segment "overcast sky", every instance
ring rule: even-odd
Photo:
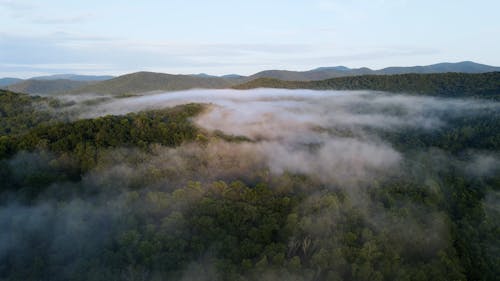
[[[266,69],[305,70],[321,66],[337,66],[381,68],[394,65],[405,66],[469,60],[492,65],[500,66],[500,0],[270,0],[177,0],[163,1],[149,0],[135,1],[115,0],[55,1],[0,0],[0,76],[28,77],[36,75],[60,73],[101,74],[121,74],[143,70],[171,73],[250,74]]]

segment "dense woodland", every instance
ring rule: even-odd
[[[393,92],[397,92],[446,97],[476,97],[498,99],[498,94],[500,90],[500,72],[491,72],[489,73],[474,74],[456,73],[421,74],[379,75],[370,75],[343,77],[336,78],[319,81],[284,81],[275,79],[263,78],[255,80],[233,87],[237,89],[269,88],[310,89],[355,90],[375,90]]]
[[[500,153],[500,112],[496,109],[449,120],[442,129],[431,131],[412,129],[398,130],[370,129],[372,133],[389,142],[410,160],[402,162],[401,173],[359,187],[360,200],[340,186],[328,186],[307,175],[288,173],[273,176],[266,170],[249,170],[247,178],[222,178],[212,181],[197,177],[172,181],[160,170],[128,180],[113,178],[108,170],[110,163],[132,163],[140,167],[160,147],[173,148],[192,143],[202,148],[212,142],[245,142],[249,139],[204,131],[193,124],[190,119],[203,111],[204,105],[189,104],[166,109],[72,121],[53,112],[62,105],[57,101],[0,91],[0,229],[10,229],[7,235],[0,233],[0,280],[497,280],[500,275],[500,217],[499,209],[500,173],[480,177],[469,175],[464,167],[471,159],[470,150],[487,151],[492,155]],[[460,95],[492,97],[498,96],[500,73],[472,75],[457,74],[427,75],[369,76],[335,79],[318,82],[286,82],[274,80],[255,80],[243,88],[262,87],[360,89],[407,91],[418,89],[429,94],[450,96],[450,89],[460,89]],[[195,159],[196,165],[186,168],[194,176],[203,162]]]
[[[53,114],[46,110],[37,110],[41,109],[47,105],[48,100],[37,96],[31,96],[24,94],[19,94],[8,91],[0,90],[0,136],[20,134],[43,123],[50,123],[53,119]],[[57,107],[60,103],[52,100],[51,107]]]

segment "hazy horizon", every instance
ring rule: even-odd
[[[207,73],[213,75],[235,74],[247,75],[269,69],[306,70],[318,67],[343,65],[351,68],[366,67],[377,69],[393,66],[413,66],[449,62],[472,61],[489,65],[500,65],[498,53],[500,25],[495,14],[500,8],[498,1],[484,0],[471,2],[461,1],[409,1],[403,0],[351,1],[329,0],[302,1],[242,2],[237,5],[230,1],[150,1],[146,2],[114,1],[98,2],[94,0],[83,2],[54,1],[0,0],[0,77],[15,77],[26,78],[34,76],[68,73],[96,75],[117,75],[139,71],[148,71],[179,74]]]
[[[169,74],[176,75],[206,75],[220,77],[227,75],[233,75],[250,76],[258,73],[264,71],[274,70],[283,71],[296,71],[300,72],[304,71],[308,71],[323,67],[346,67],[352,69],[356,69],[366,67],[366,66],[355,67],[351,67],[344,65],[332,65],[324,66],[320,65],[312,68],[304,69],[278,69],[276,68],[262,69],[252,73],[244,74],[233,72],[218,74],[209,73],[205,72],[189,73],[168,73],[164,72],[145,69],[139,70],[131,70],[130,72],[116,73],[90,73],[82,72],[52,73],[38,74],[34,76],[30,75],[22,76],[10,76],[0,77],[1,78],[11,78],[30,79],[40,77],[46,77],[53,76],[62,75],[105,76],[111,76],[116,77],[128,74],[140,72],[152,72]],[[394,67],[415,67],[426,66],[445,63],[449,63],[453,64],[455,63],[470,62],[495,67],[500,67],[496,65],[490,65],[481,63],[474,61],[458,61],[454,62],[438,62],[427,65],[389,65],[384,67],[376,68],[368,68],[375,71],[380,70],[387,68]]]

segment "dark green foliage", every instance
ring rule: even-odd
[[[372,90],[405,93],[445,97],[477,97],[497,99],[500,92],[500,72],[493,72],[489,73],[476,74],[454,73],[428,74],[375,75],[356,76],[335,78],[321,81],[308,81],[304,82],[296,81],[284,81],[266,78],[258,79],[233,87],[237,89],[270,88],[305,89],[326,90]]]
[[[88,119],[67,123],[61,123],[49,126],[41,126],[14,140],[17,145],[17,150],[32,150],[40,146],[54,152],[73,152],[83,145],[92,146],[98,149],[123,146],[144,146],[151,143],[158,143],[169,146],[176,146],[187,140],[192,140],[196,135],[197,130],[188,119],[201,111],[202,105],[190,104],[170,109],[129,114],[124,116],[107,116],[94,119]]]
[[[389,187],[374,192],[374,196],[395,196],[418,205],[414,208],[390,205],[386,207],[370,206],[368,211],[387,215],[380,222],[368,220],[362,213],[367,210],[354,206],[341,194],[324,190],[306,201],[293,190],[277,193],[264,184],[247,186],[241,182],[224,183],[220,181],[204,185],[194,182],[172,192],[152,191],[126,192],[124,201],[112,202],[110,206],[126,210],[119,217],[115,217],[113,210],[101,211],[99,205],[85,204],[85,208],[97,210],[85,215],[94,224],[105,223],[106,227],[99,229],[100,235],[104,235],[104,245],[95,252],[84,249],[94,243],[91,238],[78,242],[76,249],[69,252],[62,249],[49,257],[50,247],[42,242],[52,235],[62,236],[71,234],[52,231],[41,236],[26,237],[24,241],[37,246],[28,256],[11,256],[12,262],[0,269],[0,276],[28,280],[50,276],[51,280],[117,280],[121,277],[144,273],[147,280],[156,275],[169,280],[178,280],[189,271],[190,264],[213,268],[217,280],[238,280],[244,277],[257,281],[267,272],[308,280],[330,280],[334,278],[342,280],[448,280],[464,280],[462,270],[450,241],[439,245],[426,239],[427,231],[435,231],[434,226],[424,221],[407,223],[421,212],[420,208],[438,208],[434,203],[423,203],[413,196]],[[49,262],[37,269],[37,260]],[[57,271],[64,266],[76,267],[67,271]]]
[[[475,112],[470,115],[466,113],[456,116],[442,116],[442,120],[447,121],[441,128],[434,130],[424,130],[416,128],[408,128],[395,131],[374,130],[374,132],[381,135],[392,143],[402,151],[409,148],[416,149],[421,149],[431,147],[439,148],[454,153],[459,153],[469,149],[500,151],[500,113],[496,108],[485,109],[481,112]]]
[[[47,123],[54,119],[51,113],[43,110],[44,106],[49,108],[58,106],[58,102],[53,101],[49,104],[49,100],[41,97],[15,93],[8,91],[0,90],[0,138],[5,135],[22,133],[40,124]]]
[[[199,113],[203,107],[198,104],[189,104],[169,109],[134,113],[123,116],[107,116],[94,119],[86,119],[73,122],[61,122],[51,125],[42,125],[32,129],[27,133],[20,135],[0,136],[0,158],[7,158],[20,151],[28,151],[32,152],[38,150],[51,152],[53,157],[45,160],[51,164],[50,174],[60,175],[64,179],[78,180],[79,176],[95,166],[101,152],[113,147],[140,147],[145,149],[151,144],[155,143],[167,146],[176,146],[186,141],[194,141],[198,134],[198,130],[188,119]],[[11,179],[0,184],[1,189],[12,189],[23,185],[24,181],[18,182]],[[50,184],[50,181],[46,182],[40,179],[37,185],[41,187]]]
[[[500,274],[499,266],[500,233],[498,206],[488,206],[487,195],[500,191],[500,176],[476,177],[468,175],[463,167],[470,159],[470,150],[498,153],[500,140],[499,112],[495,110],[475,114],[445,117],[446,124],[434,130],[414,129],[395,130],[371,129],[367,131],[389,142],[405,156],[401,164],[401,173],[357,188],[324,186],[306,175],[285,174],[270,176],[268,170],[247,172],[263,174],[258,180],[244,182],[236,180],[200,181],[188,178],[183,186],[171,186],[168,181],[151,185],[149,179],[141,178],[128,187],[121,186],[119,181],[102,184],[93,175],[104,177],[109,170],[101,156],[115,148],[126,148],[123,153],[138,147],[147,157],[155,144],[173,147],[192,140],[206,146],[211,137],[233,142],[248,142],[246,138],[215,132],[211,136],[195,127],[189,119],[202,111],[203,105],[190,104],[168,109],[56,123],[30,106],[40,98],[2,92],[3,134],[0,138],[0,187],[0,229],[9,229],[9,235],[0,234],[0,280],[355,280],[496,280]],[[340,130],[328,133],[346,137],[352,132]],[[144,160],[130,152],[131,161],[140,162]],[[125,169],[117,173],[123,177],[132,172]],[[22,128],[15,127],[24,122],[29,125]],[[111,163],[119,169],[121,163]]]
[[[249,80],[260,78],[269,78],[290,81],[304,81],[323,80],[338,77],[356,76],[365,75],[388,75],[412,73],[416,73],[421,74],[455,72],[458,73],[482,73],[498,71],[500,70],[500,68],[486,65],[479,64],[469,61],[462,61],[464,62],[452,63],[442,63],[424,66],[400,67],[390,67],[377,70],[373,70],[365,67],[359,68],[349,68],[344,66],[322,67],[306,71],[271,70],[262,71],[248,77],[246,78]]]

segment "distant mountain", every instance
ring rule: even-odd
[[[270,78],[289,81],[294,81],[315,80],[321,80],[325,78],[316,73],[313,73],[309,71],[305,71],[301,72],[301,71],[277,70],[265,70],[252,75],[246,78],[248,80],[252,80],[260,78]]]
[[[231,80],[236,79],[248,79],[246,78],[248,77],[237,74],[230,74],[218,76],[214,75],[210,75],[205,73],[201,73],[197,74],[191,74],[191,76],[197,77],[214,78],[222,78]]]
[[[500,100],[500,72],[476,73],[450,73],[417,74],[413,73],[408,74],[386,75],[370,75],[343,77],[334,78],[317,81],[287,81],[268,78],[260,78],[232,87],[236,89],[270,88],[303,89],[330,90],[371,90],[401,93],[406,93],[447,97],[479,97]]]
[[[43,76],[33,77],[29,79],[40,80],[59,80],[63,79],[65,80],[84,81],[101,81],[108,80],[114,78],[114,76],[104,75],[99,76],[89,75],[64,74],[54,74],[56,75]]]
[[[204,77],[189,75],[175,75],[150,72],[137,72],[120,76],[115,78],[79,88],[68,92],[73,94],[82,93],[93,93],[117,95],[126,95],[142,93],[154,91],[173,91],[190,89],[195,88],[228,88],[239,82],[217,77]]]
[[[425,66],[401,67],[390,67],[375,71],[374,75],[375,74],[384,74],[389,75],[394,74],[417,73],[423,74],[430,73],[444,73],[449,72],[472,73],[482,73],[500,71],[500,67],[496,67],[477,63],[469,61],[463,61],[465,62],[451,63],[442,63]]]
[[[257,73],[248,77],[248,80],[251,80],[261,78],[270,78],[288,81],[305,81],[322,80],[337,77],[354,76],[359,75],[372,74],[373,70],[367,68],[351,69],[346,67],[338,66],[336,67],[322,67],[307,71],[299,71],[277,70],[268,70]]]
[[[45,95],[56,94],[69,91],[84,86],[88,85],[96,82],[88,81],[77,81],[64,79],[54,80],[38,80],[30,79],[28,80],[23,80],[20,82],[5,87],[7,90],[15,92],[22,93],[41,95]]]
[[[224,75],[220,76],[221,78],[232,79],[241,79],[246,77],[238,74],[226,74],[228,75]]]
[[[190,76],[198,77],[211,78],[216,77],[218,76],[211,75],[204,73],[200,73],[198,74],[190,74]]]
[[[68,91],[100,81],[111,79],[114,76],[100,76],[86,75],[64,74],[56,74],[56,75],[32,77],[28,79],[10,78],[0,78],[0,87],[11,91],[32,94],[46,95],[51,94],[55,94]]]
[[[319,67],[315,69],[311,70],[312,71],[334,71],[332,70],[339,71],[351,71],[351,69],[347,67],[343,66],[335,66],[331,67]]]
[[[5,87],[10,85],[13,84],[23,81],[23,79],[15,78],[5,77],[7,78],[0,78],[0,87]]]
[[[444,73],[449,72],[472,73],[482,73],[500,71],[500,67],[489,66],[468,61],[455,63],[442,63],[425,66],[399,67],[390,67],[378,70],[373,70],[365,67],[363,68],[349,68],[344,66],[322,67],[307,71],[270,70],[263,71],[247,77],[247,81],[260,78],[269,78],[290,81],[309,81],[322,80],[331,78],[364,75],[387,75],[413,73],[425,74],[428,73]]]
[[[450,72],[459,73],[482,73],[500,71],[500,67],[489,66],[468,61],[456,63],[442,63],[424,66],[398,67],[390,67],[377,70],[373,70],[365,67],[361,68],[351,68],[344,66],[321,67],[306,71],[270,70],[263,71],[249,76],[243,76],[236,74],[232,74],[220,76],[215,76],[203,73],[187,75],[177,75],[149,72],[140,72],[123,75],[118,77],[63,74],[36,77],[26,80],[15,78],[6,78],[0,79],[0,87],[13,91],[34,94],[83,93],[87,92],[117,95],[126,95],[142,93],[152,91],[172,91],[196,88],[225,88],[263,78],[284,81],[318,81],[335,78],[374,75],[419,74],[446,73]]]

